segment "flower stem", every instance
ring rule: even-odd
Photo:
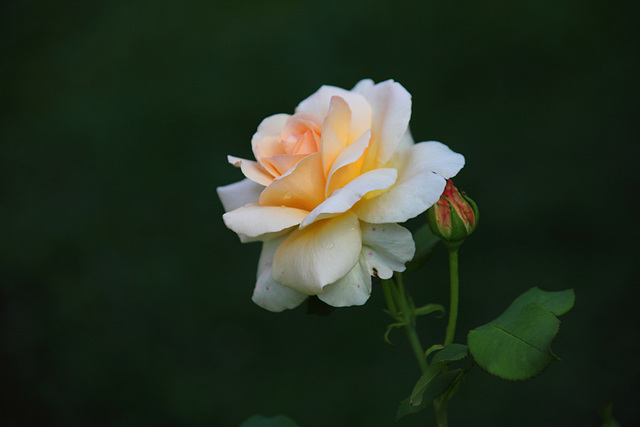
[[[394,318],[398,316],[396,305],[393,296],[393,292],[391,288],[394,286],[393,280],[389,279],[382,279],[382,283],[383,291],[387,305],[389,310],[389,314]]]
[[[458,385],[461,381],[475,365],[475,362],[471,362],[454,380],[447,390],[440,396],[434,400],[434,408],[438,427],[448,427],[448,419],[447,412],[449,400],[457,390]]]
[[[447,413],[448,399],[435,399],[434,406],[437,424],[438,427],[448,427],[448,417]]]
[[[398,302],[405,322],[405,326],[404,329],[419,366],[422,372],[425,372],[427,368],[427,364],[424,351],[416,331],[415,324],[415,317],[413,313],[413,307],[410,301],[409,302],[410,297],[405,289],[401,272],[395,274],[397,282],[400,297]]]
[[[450,299],[449,320],[446,331],[444,346],[446,346],[453,343],[454,339],[458,313],[459,293],[458,262],[458,248],[449,250],[450,287]]]
[[[401,273],[394,274],[395,282],[391,279],[382,281],[385,297],[390,314],[397,320],[401,321],[404,327],[407,338],[422,372],[426,372],[427,364],[423,348],[416,331],[414,309],[411,298],[406,291]]]

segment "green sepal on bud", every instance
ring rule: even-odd
[[[477,206],[474,201],[458,190],[453,184],[451,180],[447,180],[445,190],[440,198],[427,212],[427,221],[433,233],[440,238],[449,249],[455,249],[459,247],[470,234],[474,231],[477,226],[479,216],[479,212]]]

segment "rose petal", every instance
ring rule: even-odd
[[[227,156],[229,163],[237,167],[240,167],[244,175],[249,179],[254,182],[267,187],[273,180],[273,176],[268,171],[255,161],[248,160],[232,156]]]
[[[359,201],[368,193],[374,191],[387,189],[395,183],[397,176],[397,170],[390,168],[372,170],[359,176],[350,182],[341,189],[336,190],[332,196],[313,209],[301,223],[299,228],[304,228],[315,221],[333,216],[347,211]]]
[[[288,114],[276,114],[263,119],[252,138],[251,143],[254,154],[258,160],[262,157],[269,157],[278,154],[285,154],[280,143],[280,135],[288,120],[291,116]],[[264,143],[265,138],[272,142],[268,144]]]
[[[285,174],[274,180],[262,193],[259,200],[260,205],[265,206],[284,206],[311,211],[325,199],[324,193],[325,183],[324,173],[322,167],[321,153],[314,153],[300,160],[295,167]]]
[[[362,305],[368,300],[371,293],[371,275],[367,270],[366,263],[361,255],[359,261],[347,275],[335,282],[324,287],[322,293],[318,295],[319,299],[328,304],[335,307],[342,307],[358,305]]]
[[[275,114],[264,119],[262,121],[258,126],[256,134],[259,134],[273,136],[279,136],[281,131],[285,126],[291,115],[283,113],[278,113],[280,114]]]
[[[397,153],[389,164],[398,170],[398,178],[394,186],[384,193],[377,197],[363,200],[354,206],[352,210],[361,220],[372,223],[401,223],[422,213],[436,202],[442,193],[446,183],[445,179],[454,176],[464,166],[464,157],[454,152],[439,142],[432,141],[419,143],[412,146],[407,150]]]
[[[464,156],[451,150],[448,146],[436,141],[429,141],[418,144],[420,146],[415,153],[416,156],[423,157],[428,165],[427,167],[444,178],[448,179],[455,176],[464,167],[465,160]]]
[[[321,132],[322,124],[322,118],[315,113],[296,113],[288,119],[285,126],[280,133],[280,138],[286,153],[304,153],[308,154],[319,151],[320,147],[319,142],[319,136]]]
[[[271,166],[276,172],[276,177],[283,175],[293,168],[299,161],[309,154],[280,154],[274,156],[262,159],[262,163]]]
[[[384,224],[372,224],[361,221],[361,227],[363,246],[362,253],[368,269],[368,273],[372,275],[377,272],[378,276],[384,279],[388,279],[392,277],[394,271],[405,271],[405,263],[413,259],[415,252],[415,244],[411,232],[405,228],[399,225],[390,223]]]
[[[293,289],[278,284],[272,277],[272,267],[274,252],[286,236],[279,238],[264,242],[261,253],[258,265],[257,280],[253,293],[252,300],[259,306],[273,312],[279,312],[288,309],[293,309],[302,303],[308,296]]]
[[[251,142],[253,152],[256,159],[260,165],[266,169],[269,173],[275,177],[280,174],[269,164],[264,163],[261,159],[271,157],[278,154],[286,154],[280,140],[280,133],[291,115],[285,114],[277,114],[266,118],[260,124],[256,132],[253,136]]]
[[[364,154],[370,143],[371,132],[367,131],[356,141],[347,147],[337,156],[329,173],[325,191],[325,197],[329,197],[335,190],[341,188],[361,174],[364,160]]]
[[[323,168],[325,176],[329,176],[329,172],[335,160],[348,144],[348,137],[351,118],[351,112],[346,101],[338,96],[332,96],[329,111],[323,122],[321,140],[321,144]]]
[[[318,151],[319,147],[315,142],[311,143],[306,140],[302,142],[303,147],[299,147],[300,140],[293,147],[289,142],[293,136],[295,141],[302,135],[319,135],[322,129],[322,117],[314,113],[297,113],[288,118],[286,124],[280,132],[280,139],[284,142],[284,146],[290,149],[287,153],[300,153],[307,149],[311,151],[304,151],[308,154]]]
[[[356,216],[351,213],[347,213],[329,219],[317,222],[303,229],[294,230],[282,243],[276,251],[273,263],[273,277],[277,282],[307,294],[313,295],[321,293],[323,287],[347,275],[357,262],[362,245],[359,222]]]
[[[372,107],[362,94],[332,86],[322,86],[320,89],[299,104],[295,111],[298,112],[306,111],[315,113],[323,117],[327,116],[330,106],[332,96],[338,96],[345,100],[348,104],[352,114],[349,132],[349,140],[354,141],[371,128],[372,122]]]
[[[410,148],[411,146],[415,145],[415,143],[411,134],[410,129],[407,129],[407,130],[403,136],[396,150],[397,151],[403,151]]]
[[[370,170],[385,165],[390,159],[407,130],[411,114],[411,96],[402,85],[389,79],[372,87],[368,81],[360,82],[354,90],[361,92],[369,102],[372,108],[373,119],[372,132],[372,142],[366,156],[364,168]]]
[[[352,90],[352,92],[360,93],[364,93],[374,87],[375,85],[374,81],[371,79],[363,79],[356,84]]]
[[[258,238],[265,235],[278,232],[297,225],[302,221],[308,213],[307,211],[294,208],[284,207],[260,206],[252,204],[234,210],[223,215],[223,221],[228,228],[237,233],[250,238]]]
[[[238,182],[224,186],[217,187],[217,194],[221,201],[226,212],[228,212],[239,208],[247,204],[256,202],[265,187],[257,184],[248,179],[245,179]]]

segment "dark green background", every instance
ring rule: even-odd
[[[303,426],[392,426],[397,403],[409,394],[419,372],[401,332],[392,334],[396,347],[384,345],[382,335],[388,322],[379,285],[365,307],[337,310],[329,317],[307,316],[304,307],[280,314],[269,313],[250,302],[259,245],[243,245],[224,227],[215,188],[241,179],[241,173],[226,163],[226,154],[251,157],[250,138],[262,118],[292,109],[324,83],[350,88],[361,78],[396,79],[413,94],[412,131],[417,141],[437,139],[466,156],[467,164],[455,182],[481,206],[482,224],[461,251],[462,308],[459,335],[498,316],[515,297],[534,285],[549,290],[576,288],[576,308],[564,317],[553,350],[562,360],[531,382],[507,383],[475,369],[451,404],[451,426],[596,426],[600,408],[611,402],[622,426],[640,422],[638,303],[638,166],[640,75],[637,2],[569,1],[328,1],[324,2],[206,1],[4,1],[0,5],[0,222],[0,372],[2,425],[234,426],[255,413],[288,415]],[[406,278],[417,301],[446,303],[446,256],[440,247],[429,267]],[[419,322],[423,342],[441,341],[445,321],[429,318]],[[433,416],[427,412],[404,420],[397,425],[422,425]]]

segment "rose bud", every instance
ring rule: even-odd
[[[432,232],[438,236],[445,244],[450,249],[455,249],[461,245],[466,237],[470,235],[476,228],[479,216],[478,208],[474,201],[458,190],[449,178],[446,184],[444,191],[437,203],[432,206],[427,212],[427,220]]]

